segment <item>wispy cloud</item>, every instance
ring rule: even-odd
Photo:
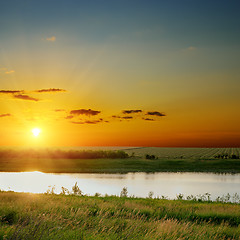
[[[162,117],[163,116],[167,116],[165,114],[157,111],[150,112],[150,111],[146,113],[146,115],[157,116]]]
[[[70,111],[70,114],[76,115],[80,115],[93,116],[97,115],[102,112],[100,111],[98,111],[90,109],[80,109],[78,110],[74,110]]]
[[[122,113],[125,114],[139,113],[142,113],[142,110],[123,110]]]
[[[49,37],[45,38],[45,40],[51,42],[55,42],[56,41],[56,37],[54,36]]]
[[[127,120],[132,119],[134,118],[131,116],[127,116],[125,117],[120,117],[123,119],[129,119]]]
[[[187,49],[187,50],[192,51],[196,50],[197,48],[193,46],[189,46]]]
[[[14,98],[25,100],[34,101],[38,101],[41,100],[33,97],[31,97],[27,95],[19,94],[17,95],[13,95]]]
[[[122,118],[120,116],[112,115],[112,118]]]
[[[11,74],[15,72],[15,70],[9,70],[8,68],[4,67],[0,67],[0,73],[3,74]]]
[[[32,93],[32,94],[41,93],[53,93],[62,92],[66,92],[66,90],[58,88],[51,88],[47,89],[42,89],[29,91],[25,90],[0,90],[0,94],[8,94],[12,96],[13,98],[25,100],[36,101],[40,101],[40,99],[33,97],[32,97],[27,94]]]
[[[0,90],[0,94],[11,94],[22,93],[25,91],[23,90]]]
[[[5,74],[11,74],[15,72],[14,70],[9,70],[11,71],[6,71]]]
[[[120,116],[112,115],[112,118],[119,119],[125,119],[126,120],[133,119],[133,117],[131,116]]]
[[[69,115],[64,118],[66,119],[71,119],[75,116]]]
[[[102,120],[98,119],[100,120],[95,120],[89,121],[91,120],[81,121],[73,121],[70,123],[77,124],[96,124],[102,122]]]
[[[154,119],[148,118],[142,118],[143,120],[150,121],[156,121]]]
[[[66,110],[62,109],[56,109],[53,111],[58,112],[62,112]]]
[[[40,93],[51,93],[62,92],[66,92],[66,90],[64,89],[54,88],[50,88],[48,89],[42,89],[33,91],[33,92]]]
[[[12,116],[12,115],[8,113],[6,114],[0,114],[0,117],[5,117]]]

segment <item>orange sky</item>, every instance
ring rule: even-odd
[[[0,12],[0,36],[0,146],[143,146],[196,147],[240,147],[240,80],[240,48],[239,15],[236,10],[238,3],[222,3],[216,6],[204,1],[196,5],[192,4],[172,5],[153,1],[151,5],[143,1],[114,3],[106,1],[106,5],[84,3],[80,1],[72,1],[69,5],[65,3],[53,5],[45,0],[37,3],[26,1],[12,1],[3,3]],[[31,131],[35,127],[41,128],[41,132],[38,137],[34,137]]]

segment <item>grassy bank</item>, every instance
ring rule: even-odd
[[[192,201],[170,200],[146,199],[137,199],[113,197],[96,197],[56,195],[37,194],[29,194],[5,192],[0,192],[0,239],[240,239],[240,205],[227,203],[201,203]]]
[[[240,161],[238,153],[238,149],[210,149],[199,149],[200,153],[196,153],[196,149],[175,149],[153,148],[138,148],[124,151],[95,151],[87,150],[77,151],[71,150],[67,151],[59,150],[40,149],[12,150],[4,150],[0,151],[0,171],[12,172],[27,171],[37,171],[59,173],[116,173],[139,172],[199,172],[240,173]],[[217,156],[224,156],[224,158],[220,158]]]
[[[117,159],[67,159],[26,158],[0,159],[0,171],[10,172],[29,171],[37,171],[59,173],[116,173],[139,172],[203,172],[232,173],[240,173],[240,159],[213,159],[209,160],[205,159],[204,160],[196,159],[157,159],[151,160],[138,157],[129,157],[131,158]]]

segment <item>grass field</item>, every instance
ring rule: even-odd
[[[224,158],[234,155],[239,157],[240,153],[240,148],[170,148],[150,147],[143,147],[139,148],[135,148],[123,149],[124,151],[130,155],[134,153],[134,155],[139,157],[143,157],[147,154],[151,155],[153,154],[159,158],[174,159],[172,158],[181,159],[216,159],[219,155],[223,157]]]
[[[69,195],[39,194],[16,193],[10,192],[0,192],[0,239],[204,239],[240,239],[240,204],[187,201],[179,200],[139,199],[121,197],[92,197]]]
[[[17,155],[18,154],[0,157],[0,171],[10,172],[29,171],[36,171],[58,173],[116,173],[139,172],[201,172],[240,173],[240,159],[232,159],[226,157],[232,155],[239,156],[239,149],[221,148],[223,149],[198,149],[156,148],[132,148],[124,150],[130,157],[116,158],[118,155],[113,158],[103,158],[106,154],[102,152],[101,158],[79,158],[74,154],[53,155],[53,157],[38,155]],[[145,154],[153,154],[158,159],[146,159]],[[226,158],[217,158],[214,156],[225,156]],[[69,156],[72,158],[61,158],[61,156]]]

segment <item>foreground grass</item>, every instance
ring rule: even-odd
[[[191,201],[149,199],[140,199],[112,197],[96,197],[55,195],[14,193],[8,192],[0,192],[0,239],[240,239],[240,205],[227,203],[202,203]]]
[[[6,159],[4,158],[0,159],[0,171],[10,172],[29,171],[38,171],[54,173],[116,173],[139,172],[205,172],[228,173],[240,173],[240,159],[213,159],[209,160],[205,159],[158,159],[150,160],[138,157],[129,157],[131,158],[117,159],[67,159],[57,159],[35,158],[10,158]]]

